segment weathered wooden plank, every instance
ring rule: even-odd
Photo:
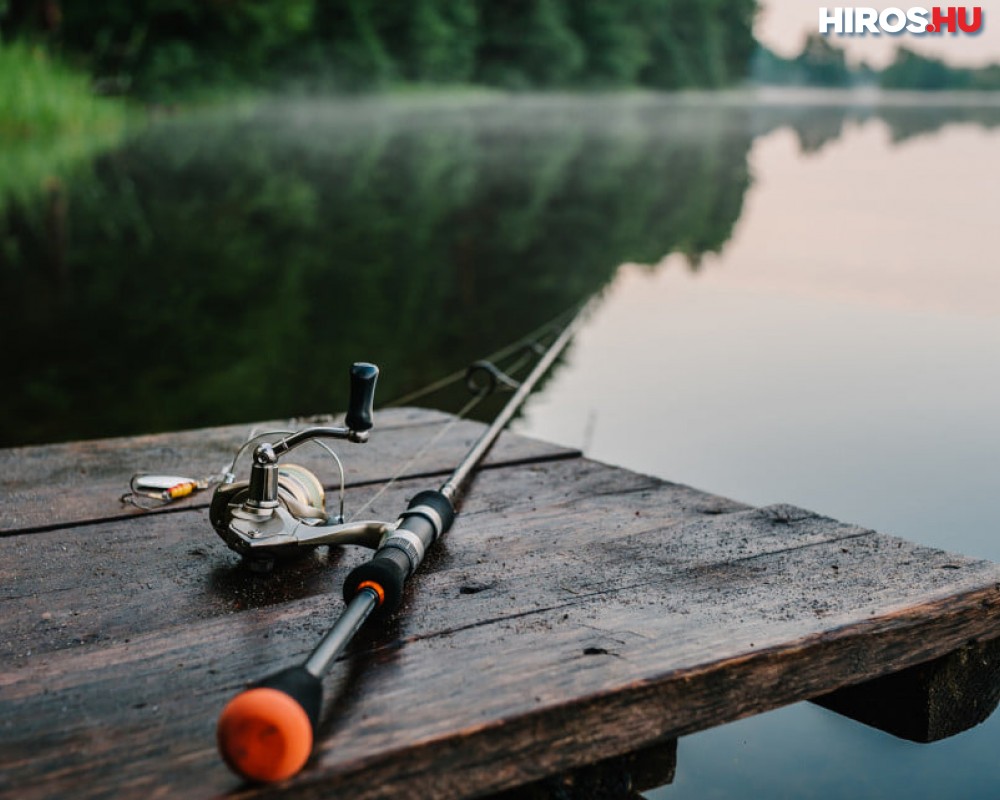
[[[201,705],[221,705],[234,687],[219,687],[219,666],[232,663],[210,646],[193,658],[187,648],[164,650],[162,637],[154,643],[139,640],[134,645],[146,655],[124,669],[107,670],[103,663],[71,665],[70,674],[78,676],[91,669],[89,681],[73,684],[57,673],[44,676],[52,685],[49,698],[20,699],[21,708],[45,715],[43,732],[20,740],[4,732],[2,753],[3,779],[20,796],[59,796],[66,786],[80,787],[74,794],[85,796],[133,796],[156,789],[202,797],[236,787],[232,779],[222,772],[210,745],[211,722]],[[480,786],[511,785],[544,774],[556,764],[559,770],[635,746],[634,741],[670,725],[700,725],[735,705],[741,715],[763,709],[759,698],[773,698],[773,686],[789,678],[798,692],[809,691],[809,684],[798,681],[787,663],[736,663],[725,679],[714,670],[690,670],[666,683],[630,686],[605,698],[588,698],[569,707],[540,708],[526,718],[520,715],[493,725],[472,724],[452,737],[434,737],[382,753],[381,760],[359,759],[352,774],[326,772],[327,750],[301,779],[281,793],[315,796],[339,790],[347,796],[384,797],[400,791],[423,797],[459,797]],[[387,670],[386,655],[376,654],[345,668],[331,683],[344,686],[345,700],[337,710],[359,716],[355,694],[369,681],[372,669]],[[388,718],[359,715],[372,720],[363,736],[378,739],[405,725],[407,708],[429,702],[425,690],[412,697],[396,695]],[[449,672],[465,653],[439,651],[436,672]],[[831,668],[851,663],[860,650],[856,646],[839,652]],[[142,693],[121,692],[123,676],[130,687],[145,686]],[[490,647],[490,640],[478,637],[477,647]],[[14,724],[5,706],[4,727]],[[518,687],[503,686],[508,699]],[[192,682],[197,686],[197,696],[190,698]],[[693,709],[694,722],[683,715]],[[262,790],[240,794],[272,794]],[[188,661],[176,660],[179,651]],[[257,670],[267,669],[258,659]]]
[[[144,512],[119,502],[133,473],[145,471],[201,477],[217,473],[230,461],[251,430],[296,429],[312,424],[331,424],[340,418],[323,416],[162,434],[0,450],[0,534],[135,516]],[[371,439],[366,445],[344,444],[337,448],[345,462],[348,480],[353,486],[387,479],[453,418],[440,412],[407,408],[378,411]],[[410,476],[442,473],[453,467],[484,427],[477,422],[461,421],[404,472]],[[579,455],[576,451],[505,432],[485,461],[490,465]],[[315,471],[328,486],[336,485],[337,473],[331,458],[317,447],[305,445],[288,458]],[[205,493],[169,505],[168,511],[207,506],[208,498]],[[241,462],[246,477],[246,456]]]
[[[899,672],[836,691],[814,699],[818,704],[863,723],[908,740],[925,743],[953,736],[985,721],[1000,704],[1000,638],[984,642],[974,642],[944,656]]]
[[[218,642],[227,640],[223,630],[211,631],[196,654],[188,647],[190,631],[178,630],[175,637],[136,640],[130,661],[119,669],[117,647],[111,670],[99,653],[82,662],[57,665],[40,677],[51,693],[48,698],[28,698],[16,687],[4,686],[4,695],[14,689],[24,710],[45,715],[45,703],[60,711],[43,722],[46,735],[30,737],[28,743],[5,738],[3,751],[13,762],[3,771],[15,781],[18,753],[37,761],[42,758],[51,735],[56,734],[45,770],[46,779],[62,770],[67,780],[79,780],[96,767],[120,788],[124,785],[151,786],[167,779],[173,790],[196,788],[195,775],[143,777],[140,770],[152,767],[142,759],[160,760],[165,748],[171,759],[180,759],[213,777],[210,786],[219,791],[226,787],[225,776],[214,770],[211,749],[195,753],[191,748],[211,735],[211,724],[200,704],[220,705],[231,685],[220,690],[218,676],[238,665],[218,652]],[[581,749],[592,757],[608,754],[605,747],[626,747],[627,739],[616,739],[607,734],[647,735],[662,724],[676,723],[693,706],[696,718],[708,708],[714,715],[760,709],[760,697],[773,698],[774,686],[783,687],[782,678],[790,678],[788,666],[735,663],[735,675],[723,677],[710,671],[692,669],[668,682],[676,690],[664,701],[655,693],[643,692],[625,700],[616,693],[602,700],[589,698],[568,709],[559,705],[535,709],[541,717],[529,723],[515,719],[480,729],[474,712],[471,726],[450,741],[456,752],[437,749],[421,754],[404,747],[396,756],[413,771],[397,778],[409,786],[397,785],[395,790],[410,788],[421,796],[454,796],[463,792],[459,783],[447,790],[425,785],[438,770],[471,769],[470,779],[493,780],[497,771],[513,782],[526,773],[513,771],[513,766],[533,770],[578,756]],[[421,685],[412,698],[400,694],[391,675],[383,688],[395,692],[394,700],[379,710],[390,716],[354,713],[358,726],[373,718],[363,736],[377,741],[391,732],[405,734],[409,707],[414,704],[428,713],[451,717],[454,707],[432,702]],[[341,712],[357,712],[359,704],[367,702],[372,675],[396,667],[396,678],[407,671],[407,664],[400,664],[393,642],[361,661],[355,660],[353,676],[348,666],[335,680],[351,685]],[[437,688],[451,695],[456,690],[477,704],[482,697],[468,691],[485,686],[468,687],[448,674],[470,654],[450,641],[426,666],[439,676]],[[256,649],[253,666],[259,671],[266,669],[266,621],[244,619],[241,628],[242,650]],[[520,685],[512,675],[505,681],[486,680],[487,685],[501,690],[508,702],[534,688],[533,680]],[[544,664],[533,665],[536,677],[550,676],[575,665],[557,653]],[[97,738],[101,747],[108,747],[109,737],[141,764],[118,764],[122,752],[95,753],[89,741]],[[506,642],[476,628],[475,648],[504,650]],[[369,786],[367,796],[386,796],[374,792],[371,780],[386,778],[383,770],[362,771],[356,780]],[[849,664],[860,654],[857,646],[840,655],[840,664]],[[562,649],[560,642],[546,644],[534,636],[532,646]],[[495,672],[503,674],[518,663],[497,664]],[[359,786],[352,782],[342,787],[352,795]],[[636,685],[624,684],[626,695],[639,691]],[[200,695],[192,701],[188,696],[193,683]],[[795,687],[798,692],[808,691],[808,683]],[[331,746],[335,753],[342,749],[343,741]],[[594,671],[603,659],[594,655]],[[142,691],[122,693],[121,686]],[[562,751],[553,755],[551,748],[560,745]],[[408,663],[412,653],[407,652],[402,658]],[[367,696],[361,699],[353,697],[358,691]],[[309,777],[316,781],[318,773],[312,771]],[[421,784],[408,785],[422,776]],[[585,724],[576,725],[581,714]],[[414,644],[420,648],[427,639]],[[430,736],[431,743],[442,738]],[[391,757],[390,765],[399,770]],[[605,719],[602,708],[611,716]],[[595,739],[595,731],[604,735]],[[234,647],[230,638],[227,649]]]
[[[397,619],[359,639],[328,680],[335,698],[319,751],[305,772],[279,791],[297,796],[452,797],[498,792],[660,741],[892,672],[941,656],[971,640],[1000,635],[1000,567],[925,548],[784,506],[757,509],[583,460],[493,470],[480,474],[455,527],[430,554]],[[5,603],[0,668],[0,787],[24,797],[57,796],[69,787],[86,796],[169,793],[203,797],[239,787],[218,761],[211,741],[215,715],[239,684],[304,656],[340,604],[328,594],[359,555],[349,553],[332,563],[291,566],[273,588],[234,568],[222,546],[192,556],[191,541],[205,542],[203,512],[177,513],[174,533],[148,519],[12,538],[8,541],[40,543],[21,557],[53,551],[57,562],[35,573],[34,583],[48,581],[52,589]],[[88,623],[99,636],[70,646],[65,631],[46,639],[46,619],[37,624],[41,651],[26,652],[43,597],[70,609],[73,587],[59,574],[75,563],[88,600]],[[104,594],[120,599],[121,619],[85,570],[132,547],[156,554],[109,577]],[[148,603],[127,591],[132,572],[152,581]],[[385,501],[385,511],[422,483],[413,482]],[[271,795],[277,790],[242,788],[238,796]],[[13,611],[28,598],[37,603],[25,616]],[[18,559],[7,551],[0,560],[6,570]],[[75,555],[66,540],[81,537]]]
[[[212,530],[205,509],[165,515],[150,515],[86,526],[0,538],[0,615],[4,620],[0,656],[31,652],[36,655],[86,642],[113,641],[168,621],[173,624],[311,597],[335,596],[345,572],[367,557],[368,550],[322,550],[267,577],[250,576]],[[581,532],[565,529],[563,516],[572,505],[580,515],[599,508],[608,491],[628,498],[630,513],[607,528],[606,541],[695,517],[721,521],[711,539],[721,547],[732,538],[716,513],[720,508],[742,509],[746,507],[685,487],[577,459],[524,467],[517,478],[497,483],[489,493],[472,492],[465,504],[462,523],[478,529],[477,520],[489,521],[500,506],[514,519],[531,518],[533,536],[509,537],[502,547],[503,558],[494,566],[491,558],[499,553],[494,538],[473,535],[461,549],[437,548],[429,555],[427,574],[448,580],[449,590],[465,595],[467,618],[495,613],[495,579],[498,568],[507,580],[543,563],[536,558],[537,552],[575,546]],[[404,481],[378,499],[370,510],[373,516],[391,518],[427,480]],[[361,487],[349,490],[349,507],[361,505],[378,487]],[[593,579],[582,575],[568,591],[585,592]],[[704,558],[725,558],[723,550],[701,549]],[[769,541],[761,537],[754,546],[765,547]]]

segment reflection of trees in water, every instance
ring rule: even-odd
[[[795,105],[776,104],[754,106],[752,113],[754,136],[760,136],[782,127],[790,127],[798,138],[801,151],[806,154],[818,152],[827,144],[839,139],[849,124],[860,124],[877,119],[886,124],[893,142],[900,143],[918,136],[937,133],[947,125],[961,124],[976,125],[988,130],[1000,126],[1000,105],[973,105],[959,101],[954,105],[939,103],[931,105],[904,105],[891,102],[867,105],[837,105],[826,103]]]
[[[345,365],[359,357],[378,361],[384,368],[379,394],[388,400],[495,349],[603,288],[623,261],[657,264],[668,253],[683,253],[695,269],[705,253],[719,251],[731,235],[749,185],[747,155],[754,137],[786,125],[796,131],[805,153],[839,137],[848,123],[881,118],[897,142],[956,121],[996,127],[1000,109],[715,104],[703,99],[528,97],[447,104],[367,101],[274,106],[248,115],[182,119],[158,125],[44,192],[33,205],[11,203],[0,215],[0,290],[9,303],[3,324],[9,347],[0,440],[3,444],[155,430],[314,412],[344,406]]]
[[[807,154],[820,152],[828,143],[838,140],[843,134],[849,119],[860,121],[859,118],[843,107],[829,106],[798,106],[792,107],[767,106],[754,109],[754,136],[764,135],[779,128],[790,127],[796,134],[801,152]]]
[[[879,110],[879,117],[885,121],[891,129],[893,142],[901,142],[920,135],[938,133],[945,125],[962,124],[973,124],[990,131],[1000,125],[1000,106],[990,107],[966,107],[960,106],[944,108],[889,106]]]
[[[271,108],[241,119],[181,120],[156,126],[65,183],[65,244],[54,257],[47,208],[9,207],[5,215],[0,288],[18,302],[3,324],[20,345],[8,358],[8,385],[0,437],[5,443],[140,431],[309,412],[343,406],[345,365],[357,358],[375,359],[384,367],[381,395],[385,400],[457,367],[517,337],[603,287],[622,261],[655,262],[672,250],[696,256],[722,247],[737,219],[748,182],[746,156],[751,141],[745,113],[707,108],[656,114],[640,102],[530,99],[427,110],[375,103]]]

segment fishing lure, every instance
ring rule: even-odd
[[[178,500],[209,487],[212,479],[199,479],[190,477],[152,473],[135,473],[129,481],[129,492],[122,495],[121,502],[129,504],[144,510],[149,510]]]

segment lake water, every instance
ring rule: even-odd
[[[36,198],[0,198],[0,289],[7,305],[0,329],[7,343],[5,391],[0,402],[0,444],[9,445],[237,422],[343,408],[346,364],[361,357],[381,363],[381,399],[395,398],[498,348],[592,294],[600,296],[590,320],[515,426],[524,433],[584,448],[589,456],[757,504],[787,502],[934,546],[1000,560],[1000,270],[1000,103],[986,99],[777,94],[757,96],[463,96],[428,100],[292,102],[163,120],[136,134],[119,148],[50,181]],[[996,797],[1000,791],[1000,720],[931,746],[905,743],[804,703],[681,740],[675,784],[649,794],[657,798],[816,797]],[[454,411],[464,398],[446,390],[421,401]]]

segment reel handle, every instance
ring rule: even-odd
[[[365,362],[357,362],[350,367],[350,390],[347,413],[345,419],[345,424],[351,431],[365,432],[373,428],[373,406],[375,389],[379,371],[376,365]]]

